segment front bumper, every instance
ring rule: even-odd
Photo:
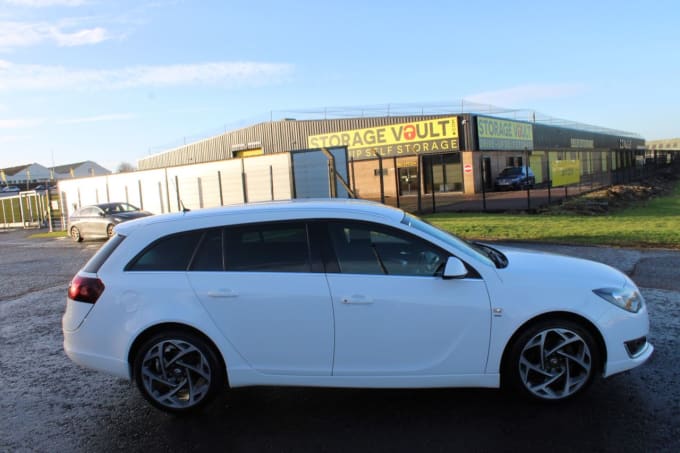
[[[612,306],[597,322],[602,328],[606,348],[607,358],[604,369],[604,378],[640,366],[650,358],[654,350],[653,345],[646,340],[649,330],[649,323],[647,310],[645,305],[638,313],[630,313],[617,307]],[[636,342],[635,349],[631,350],[631,342]]]

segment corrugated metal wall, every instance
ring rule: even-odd
[[[138,168],[142,170],[192,164],[233,158],[234,151],[250,148],[263,148],[266,154],[304,149],[308,147],[307,137],[313,135],[394,124],[399,123],[454,116],[450,114],[439,115],[376,117],[318,120],[287,120],[257,124],[250,127],[230,132],[138,160]]]

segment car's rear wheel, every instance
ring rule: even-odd
[[[541,322],[529,327],[514,341],[504,366],[504,380],[517,390],[531,398],[546,401],[561,401],[579,394],[589,386],[600,367],[600,356],[597,344],[589,331],[577,323],[567,320],[550,320]]]
[[[70,231],[70,235],[72,239],[76,242],[80,242],[83,240],[83,236],[82,238],[80,231],[77,227],[72,227]]]
[[[136,383],[142,394],[152,405],[167,412],[180,413],[193,411],[208,403],[223,386],[225,382],[223,368],[212,346],[198,336],[187,332],[173,330],[156,334],[145,342],[139,349],[134,360],[133,370]]]
[[[106,229],[107,237],[110,238],[113,236],[114,232],[114,225],[112,224],[108,224]]]

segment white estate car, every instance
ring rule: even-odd
[[[580,259],[465,242],[397,209],[355,200],[327,200],[257,204],[148,217],[118,225],[115,234],[71,281],[63,323],[65,352],[76,363],[135,381],[144,397],[159,409],[177,413],[198,408],[226,387],[271,385],[354,387],[499,387],[501,383],[538,400],[563,400],[583,391],[595,376],[609,376],[640,365],[650,357],[654,348],[646,340],[649,326],[646,306],[635,284],[626,275],[605,265]]]

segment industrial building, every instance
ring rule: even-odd
[[[457,192],[471,194],[491,188],[498,173],[507,166],[530,166],[536,176],[536,184],[552,184],[558,176],[555,172],[574,173],[583,176],[631,167],[644,160],[645,142],[638,134],[591,127],[560,126],[470,113],[455,114],[385,116],[308,120],[288,119],[264,122],[222,134],[138,160],[139,171],[301,150],[346,146],[348,171],[353,191],[359,197],[398,196],[419,193]]]

